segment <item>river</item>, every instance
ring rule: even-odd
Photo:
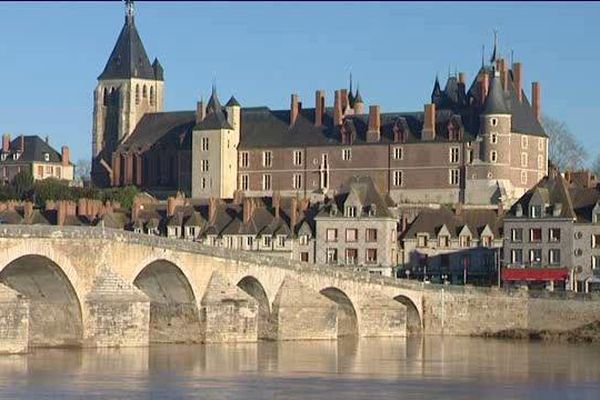
[[[149,348],[101,349],[37,349],[26,355],[0,356],[0,398],[13,399],[194,399],[345,399],[600,399],[600,345],[579,345],[487,339],[439,337],[400,339],[374,339],[298,342],[264,342],[244,344],[186,345],[156,345]]]

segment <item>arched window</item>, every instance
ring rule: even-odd
[[[154,91],[153,87],[150,87],[150,105],[154,105]]]
[[[135,96],[135,104],[139,104],[140,98],[140,90],[139,85],[136,85]]]
[[[106,106],[108,105],[108,89],[106,88],[104,88],[103,93],[103,105]]]
[[[147,98],[147,87],[145,84],[143,87],[143,98]]]

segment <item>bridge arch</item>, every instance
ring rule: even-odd
[[[0,272],[0,282],[23,295],[29,299],[29,345],[35,347],[54,347],[81,346],[83,338],[83,318],[80,297],[77,292],[73,277],[74,273],[70,268],[58,263],[48,256],[39,254],[24,254],[16,257],[3,266]]]
[[[264,288],[258,279],[253,276],[249,275],[242,278],[237,284],[237,286],[257,301],[258,305],[258,327],[257,331],[259,339],[274,339],[275,332],[272,332],[270,328],[270,320],[271,308],[268,297]]]
[[[406,313],[407,317],[406,322],[406,326],[407,334],[412,335],[421,333],[423,327],[422,323],[422,319],[417,306],[411,298],[405,295],[398,295],[393,298],[397,301],[406,306]]]
[[[355,336],[359,335],[358,320],[356,310],[353,303],[345,292],[335,287],[328,287],[321,290],[320,294],[335,302],[338,306],[337,318],[338,320],[338,337]]]
[[[163,259],[157,259],[150,262],[142,268],[134,279],[133,284],[150,298],[150,343],[192,343],[201,341],[199,315],[196,296],[193,287],[181,268],[171,261]]]

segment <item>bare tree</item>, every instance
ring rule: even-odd
[[[592,173],[594,173],[596,177],[600,177],[600,154],[598,154],[594,160],[591,165],[591,169]]]
[[[549,137],[549,161],[553,163],[560,171],[571,170],[575,170],[583,168],[585,162],[588,156],[585,149],[563,121],[560,121],[544,115],[541,121],[543,127]]]
[[[91,171],[91,162],[85,159],[81,159],[76,162],[75,167],[75,175],[76,179],[83,181],[89,180],[90,179]]]

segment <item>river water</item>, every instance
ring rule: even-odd
[[[289,342],[264,342],[248,344],[190,345],[159,345],[141,349],[37,349],[28,355],[0,356],[0,398],[13,399],[194,399],[370,399],[600,399],[600,345],[580,345],[468,338],[429,337],[425,338]]]

